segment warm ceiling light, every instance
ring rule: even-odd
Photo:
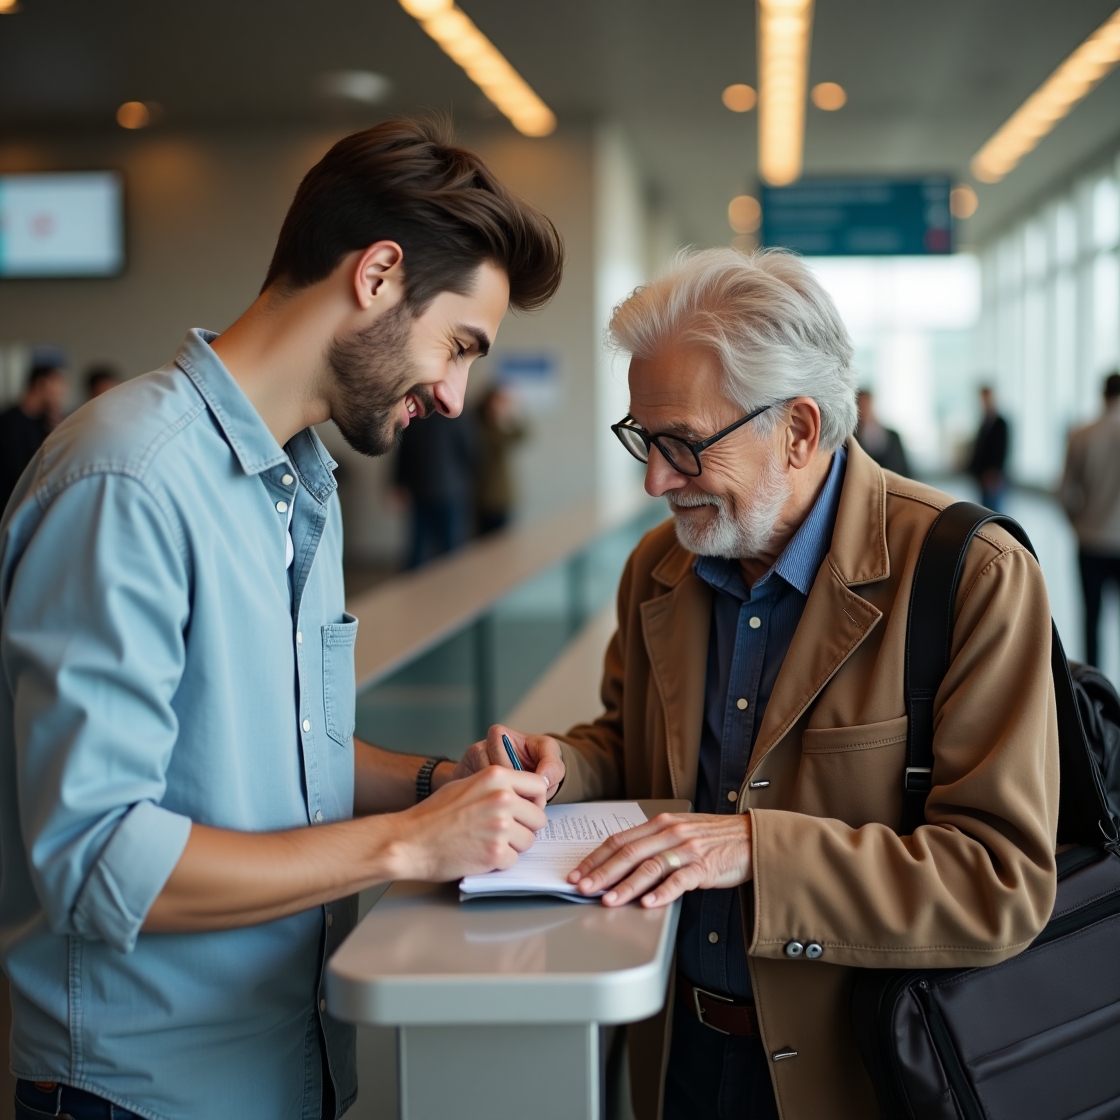
[[[816,107],[825,111],[835,111],[843,107],[847,101],[847,94],[843,87],[834,82],[821,82],[813,87],[810,94],[811,100]]]
[[[722,94],[723,104],[730,110],[737,113],[744,113],[753,109],[757,102],[757,94],[752,86],[741,83],[736,83],[725,88]]]
[[[0,0],[0,14],[14,14],[19,11],[18,0]]]
[[[803,160],[805,106],[809,48],[814,0],[758,0],[759,42],[759,165],[762,178],[774,186],[788,185],[800,178]]]
[[[152,115],[148,107],[144,102],[136,101],[130,101],[122,104],[118,109],[116,115],[116,120],[121,127],[132,130],[144,128],[151,123]]]
[[[739,195],[732,199],[728,206],[728,220],[731,227],[736,233],[743,234],[752,233],[758,230],[761,220],[761,207],[758,200],[748,195]]]
[[[400,0],[401,5],[454,61],[460,65],[467,75],[522,134],[534,137],[546,136],[554,131],[557,122],[553,113],[490,41],[452,0]]]
[[[1079,46],[1022,105],[973,158],[970,169],[981,182],[996,183],[1005,176],[1120,62],[1120,8]]]
[[[950,194],[950,209],[952,216],[958,219],[968,219],[975,213],[978,207],[978,198],[974,189],[965,183],[953,188]]]

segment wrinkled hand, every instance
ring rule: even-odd
[[[458,879],[466,875],[511,867],[520,853],[529,849],[534,841],[534,833],[545,826],[546,818],[543,809],[545,786],[539,775],[514,771],[508,767],[488,767],[462,781],[450,782],[419,804],[399,814],[398,854],[399,868],[394,877],[438,882]]]
[[[554,795],[566,772],[559,742],[550,736],[526,734],[501,725],[492,725],[489,731],[487,739],[474,744],[467,750],[451,775],[451,780],[467,776],[492,765],[512,768],[502,740],[503,733],[508,736],[523,767],[545,778],[548,784],[546,797]]]
[[[608,906],[623,905],[638,896],[645,907],[664,906],[689,890],[735,887],[753,877],[751,825],[750,815],[661,814],[648,823],[612,836],[585,859],[568,877],[585,895],[608,889],[601,901]]]

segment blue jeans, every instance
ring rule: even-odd
[[[667,1071],[663,1117],[667,1120],[779,1120],[771,1082],[767,1057],[759,1039],[725,1035],[701,1023],[678,1003],[674,1008],[670,1057]]]
[[[15,1097],[15,1120],[40,1120],[44,1117],[57,1117],[61,1120],[143,1120],[136,1113],[82,1090],[56,1083],[37,1083],[20,1079],[17,1083]]]

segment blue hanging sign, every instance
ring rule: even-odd
[[[952,225],[949,202],[951,179],[947,176],[927,176],[913,179],[870,178],[806,178],[789,187],[763,187],[761,241],[764,246],[788,248],[807,255],[917,255],[952,253]]]

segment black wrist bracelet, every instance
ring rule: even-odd
[[[451,760],[444,757],[429,757],[420,768],[417,775],[415,787],[417,804],[430,796],[432,792],[431,785],[432,776],[435,769],[440,763]]]

